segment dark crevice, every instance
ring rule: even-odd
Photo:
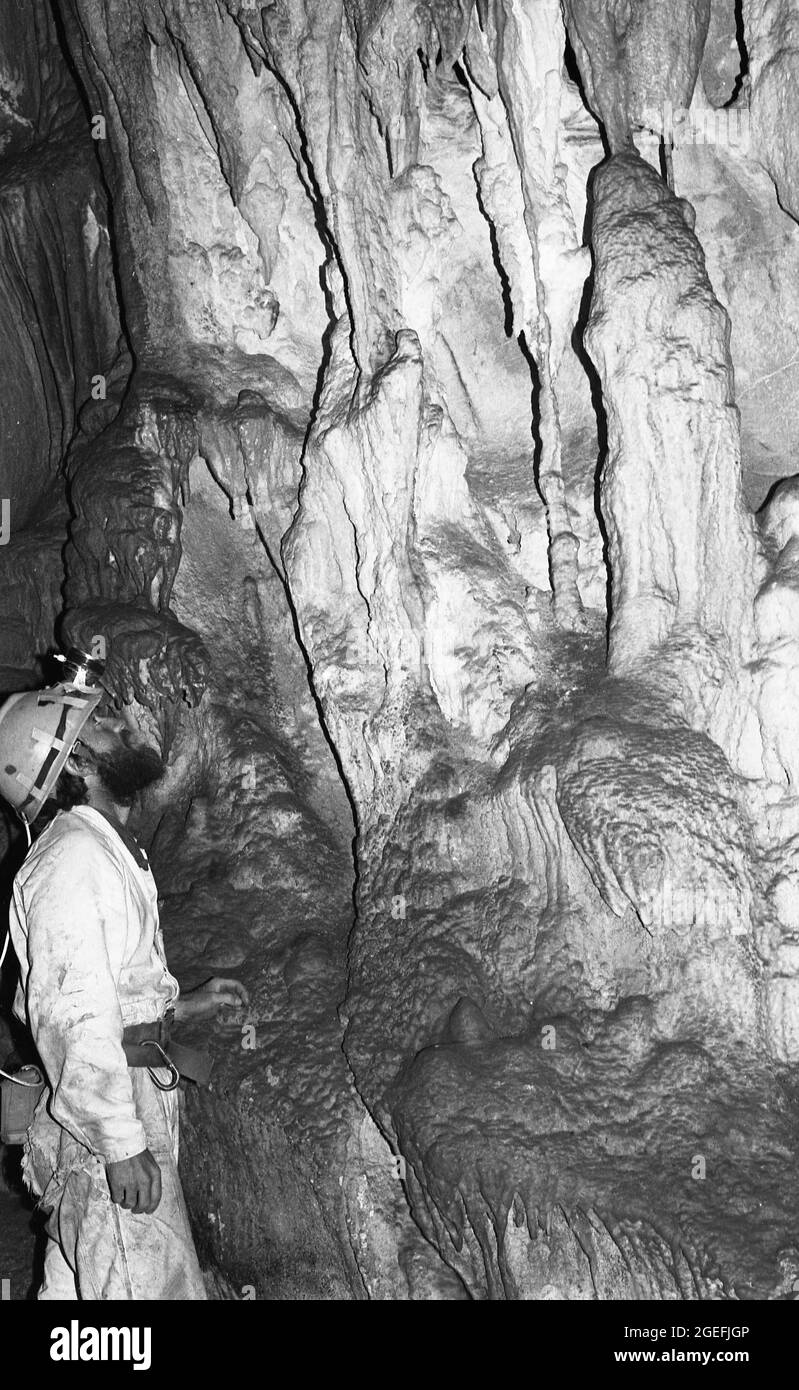
[[[586,111],[593,115],[586,95],[583,78],[575,52],[567,28],[566,33],[564,51],[564,70],[568,78],[577,88]]]
[[[503,330],[506,338],[510,338],[513,334],[514,316],[511,289],[508,276],[502,263],[496,231],[493,221],[484,203],[479,180],[474,170],[474,180],[478,207],[488,227],[493,264],[499,280],[504,314]],[[460,85],[464,88],[471,98],[470,84],[460,63],[453,64],[453,72]]]
[[[608,452],[608,432],[607,417],[600,377],[585,345],[585,333],[589,320],[595,282],[595,266],[592,259],[592,268],[586,282],[571,340],[573,349],[587,376],[597,428],[597,453],[594,469],[594,510],[602,540],[602,556],[606,574],[606,618],[605,631],[607,656],[612,616],[612,577],[609,552],[609,539],[601,505],[601,488],[603,472]],[[593,185],[597,170],[594,168],[588,182],[588,197],[583,232],[583,244],[592,247],[593,198]]]
[[[496,232],[493,222],[483,203],[479,184],[477,184],[477,199],[480,210],[486,220],[488,228],[493,264],[499,280],[504,314],[503,329],[506,338],[513,337],[514,315],[510,283],[501,260]]]
[[[734,0],[735,6],[736,39],[740,57],[740,69],[730,99],[724,105],[728,107],[735,104],[739,99],[746,80],[749,75],[749,56],[746,41],[745,26],[743,10],[743,0]]]

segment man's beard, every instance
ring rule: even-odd
[[[113,753],[93,753],[93,761],[103,786],[117,805],[131,806],[137,793],[161,778],[166,770],[165,765],[157,751],[148,745],[130,745],[116,749]]]

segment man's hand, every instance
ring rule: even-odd
[[[160,1203],[162,1188],[160,1166],[146,1148],[138,1154],[122,1161],[106,1164],[106,1172],[112,1201],[135,1214],[153,1214]]]
[[[215,977],[202,985],[180,997],[175,1006],[175,1021],[192,1021],[217,1015],[222,1008],[248,1006],[249,998],[246,988],[237,980]]]

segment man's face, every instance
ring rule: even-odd
[[[130,716],[123,712],[116,712],[103,702],[87,721],[75,746],[77,755],[88,759],[96,771],[102,785],[117,805],[131,806],[137,792],[156,781],[165,773],[165,766],[158,751],[143,739]]]

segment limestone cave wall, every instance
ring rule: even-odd
[[[213,1086],[184,1092],[182,1170],[201,1256],[217,1297],[420,1300],[788,1298],[799,1274],[799,1112],[799,702],[799,125],[795,5],[780,0],[270,0],[7,0],[0,21],[0,491],[0,683],[5,691],[34,683],[55,640],[106,644],[109,687],[169,756],[169,774],[141,807],[138,824],[155,868],[170,961],[187,985],[223,972],[246,980],[253,1004],[213,1027]]]

